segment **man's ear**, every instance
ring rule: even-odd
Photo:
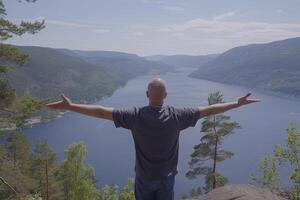
[[[147,90],[146,93],[147,98],[149,98],[149,92]]]
[[[165,92],[164,98],[168,97],[167,96],[167,92]]]

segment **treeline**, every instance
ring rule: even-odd
[[[36,142],[32,152],[30,144],[25,135],[18,131],[16,131],[7,136],[3,144],[0,145],[0,178],[2,183],[0,185],[0,199],[22,199],[27,200],[31,199],[56,200],[134,200],[133,185],[133,180],[129,179],[127,184],[123,189],[119,189],[117,185],[106,186],[102,189],[97,188],[95,175],[93,167],[85,164],[85,159],[87,155],[87,151],[83,143],[78,143],[72,144],[65,150],[65,159],[59,165],[57,162],[57,155],[45,141]]]

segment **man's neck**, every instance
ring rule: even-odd
[[[163,102],[155,102],[149,101],[149,106],[158,107],[159,107],[163,106]]]

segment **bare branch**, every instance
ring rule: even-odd
[[[7,182],[4,178],[0,176],[0,178],[1,182],[5,185],[12,191],[13,191],[14,194],[17,195],[17,191]]]

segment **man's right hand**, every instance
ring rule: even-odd
[[[62,109],[69,110],[71,106],[71,100],[63,94],[61,95],[62,99],[61,101],[60,101],[49,103],[44,106],[46,106],[53,109]]]

